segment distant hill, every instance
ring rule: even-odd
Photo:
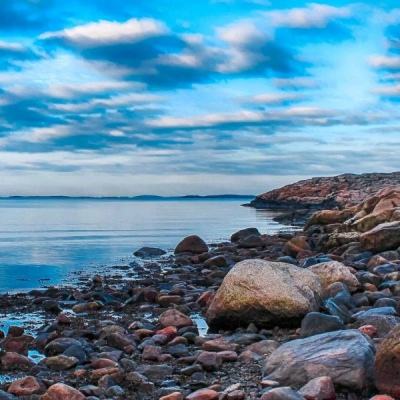
[[[152,201],[175,200],[205,200],[209,199],[222,200],[233,199],[244,200],[253,199],[255,195],[223,194],[221,195],[196,195],[174,196],[143,195],[133,196],[63,196],[8,196],[0,197],[0,199],[27,200],[27,199],[36,200],[105,200],[110,200],[143,201]]]
[[[400,186],[400,172],[387,173],[345,174],[332,177],[321,177],[303,180],[259,195],[247,205],[255,208],[266,209],[324,209],[341,208],[357,204],[361,202],[381,189],[388,186]]]

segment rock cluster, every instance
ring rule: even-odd
[[[400,397],[399,371],[400,325],[400,256],[397,227],[400,202],[400,189],[385,190],[355,206],[335,211],[321,211],[314,215],[303,231],[272,236],[262,234],[255,228],[244,229],[233,234],[230,241],[209,245],[197,236],[189,236],[179,243],[173,254],[154,248],[143,248],[135,254],[142,261],[111,271],[107,276],[82,277],[80,285],[36,290],[23,294],[0,296],[0,312],[40,313],[44,325],[34,330],[14,325],[5,332],[0,331],[0,373],[10,378],[0,381],[0,399],[83,400],[133,399],[190,400],[332,400],[336,399],[387,400]],[[39,360],[32,357],[32,349],[40,354]]]

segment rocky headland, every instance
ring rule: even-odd
[[[82,277],[80,285],[53,287],[22,294],[0,296],[0,311],[4,313],[40,313],[43,323],[39,328],[12,326],[0,338],[0,400],[32,399],[51,400],[145,399],[180,400],[301,400],[368,399],[381,400],[400,399],[400,188],[388,187],[360,201],[345,203],[339,208],[315,212],[302,231],[269,236],[250,228],[234,233],[228,242],[208,244],[195,235],[183,239],[172,254],[153,248],[143,248],[136,253],[141,262],[119,267],[104,276]],[[31,358],[32,351],[40,357]]]
[[[302,224],[309,218],[311,214],[317,210],[326,209],[341,209],[358,204],[367,198],[375,194],[380,190],[389,186],[395,187],[400,185],[400,172],[387,173],[346,174],[330,177],[320,177],[304,180],[258,195],[256,198],[246,205],[252,207],[259,209],[279,210],[285,212],[277,219],[286,223]]]

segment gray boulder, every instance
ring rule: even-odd
[[[357,330],[340,330],[291,341],[282,345],[267,358],[264,371],[267,379],[275,380],[282,384],[298,387],[307,383],[312,379],[323,376],[330,376],[334,384],[354,390],[361,390],[372,385],[374,366],[374,347],[372,342],[365,336]]]

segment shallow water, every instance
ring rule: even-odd
[[[96,267],[128,262],[133,251],[142,246],[154,246],[172,250],[180,239],[190,234],[198,234],[207,241],[219,241],[227,239],[236,230],[252,226],[257,227],[263,233],[274,233],[284,227],[271,219],[275,215],[269,211],[240,207],[249,199],[237,200],[122,201],[116,200],[48,199],[44,200],[20,199],[1,199],[0,207],[0,292],[27,290],[65,281],[73,271],[96,269]]]

